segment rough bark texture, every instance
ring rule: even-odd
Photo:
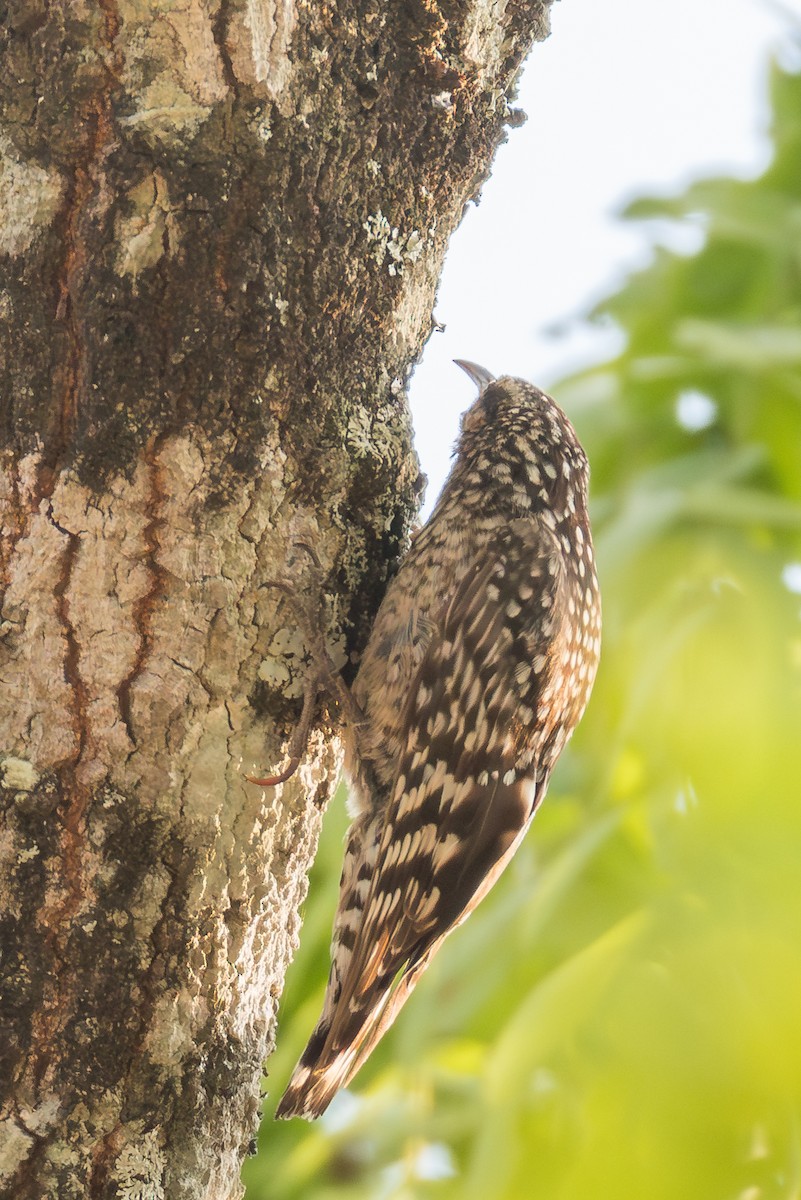
[[[289,572],[301,599],[323,589],[332,653],[351,671],[387,577],[404,546],[420,487],[405,398],[405,378],[429,331],[434,293],[447,239],[482,180],[510,115],[507,99],[523,54],[545,30],[546,0],[405,1],[235,0],[13,0],[0,4],[0,396],[0,597],[0,946],[0,1194],[18,1197],[226,1197],[239,1195],[239,1164],[256,1127],[261,1064],[271,1045],[277,998],[293,945],[320,817],[339,765],[336,740],[323,725],[296,780],[267,794],[243,781],[242,772],[273,765],[298,706],[305,668],[295,606],[267,583]],[[312,543],[324,568],[320,581],[292,544]]]

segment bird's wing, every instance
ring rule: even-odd
[[[559,673],[559,632],[567,618],[564,574],[559,546],[552,533],[535,520],[519,519],[500,530],[492,544],[475,557],[442,614],[417,674],[405,712],[405,744],[358,927],[346,931],[353,943],[333,1013],[316,1047],[319,1068],[347,1049],[351,1059],[350,1076],[391,1020],[426,962],[448,932],[464,919],[493,884],[520,841],[541,796],[537,794],[537,747],[553,736],[552,715]],[[398,982],[398,1001],[390,1004],[392,987]],[[395,978],[404,971],[408,984]]]

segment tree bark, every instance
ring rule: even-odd
[[[277,998],[293,947],[321,815],[339,769],[334,712],[322,715],[303,767],[289,785],[266,792],[243,781],[243,772],[271,767],[298,712],[307,661],[297,613],[324,596],[328,644],[348,677],[415,513],[421,486],[404,392],[407,375],[430,330],[434,292],[448,238],[483,179],[512,114],[507,103],[522,57],[546,28],[547,0],[304,2],[300,0],[98,0],[11,0],[0,4],[2,109],[0,128],[1,545],[0,550],[0,947],[0,1194],[18,1197],[238,1197],[240,1163],[256,1127],[261,1064],[272,1043]],[[322,572],[294,544],[313,546]],[[269,585],[288,579],[295,598]]]

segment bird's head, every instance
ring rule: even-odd
[[[508,375],[497,379],[486,369],[468,361],[456,360],[457,364],[469,375],[479,389],[478,397],[463,415],[457,454],[467,464],[483,473],[486,465],[494,465],[497,472],[516,475],[522,470],[535,485],[539,500],[558,511],[566,507],[572,511],[574,497],[585,498],[589,472],[587,457],[568,418],[552,398],[529,382]]]

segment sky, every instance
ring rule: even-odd
[[[784,54],[782,10],[801,14],[801,0],[657,0],[557,0],[551,11],[552,37],[533,48],[523,73],[517,103],[530,117],[499,151],[479,204],[470,206],[451,243],[434,312],[446,331],[432,334],[409,391],[421,464],[429,479],[424,513],[429,512],[446,476],[460,415],[476,395],[472,383],[452,363],[453,357],[477,361],[497,375],[515,374],[547,387],[562,374],[598,357],[614,345],[615,332],[592,330],[574,318],[622,280],[630,270],[647,262],[654,234],[646,224],[621,223],[616,216],[629,200],[644,194],[677,194],[693,179],[718,174],[757,175],[769,162],[767,76],[770,54]]]

